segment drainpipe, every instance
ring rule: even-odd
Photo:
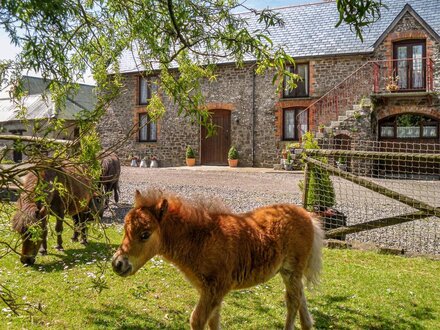
[[[252,142],[251,140],[252,158],[252,167],[254,167],[255,163],[255,120],[256,114],[255,116],[256,108],[256,104],[255,100],[256,94],[256,75],[254,66],[252,66],[252,113],[251,128],[252,132],[251,136]]]

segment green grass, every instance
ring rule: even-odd
[[[30,316],[23,309],[20,316],[16,316],[4,306],[0,306],[0,329],[189,329],[189,317],[198,297],[196,292],[173,266],[156,257],[148,263],[134,276],[127,278],[118,277],[111,271],[109,261],[121,238],[121,228],[111,227],[107,230],[111,245],[106,244],[104,238],[91,238],[91,244],[84,249],[80,244],[70,242],[70,229],[64,231],[65,252],[54,251],[54,238],[50,237],[48,257],[38,256],[36,266],[23,268],[16,255],[10,254],[0,260],[0,283],[15,293],[17,301],[41,307],[42,312],[34,311]],[[309,307],[319,329],[438,329],[440,322],[440,262],[426,259],[381,255],[371,252],[325,249],[324,254],[324,270],[321,287],[313,292],[307,292]],[[251,289],[229,293],[223,304],[222,321],[223,329],[279,329],[283,327],[285,312],[282,281],[278,276],[268,282]],[[100,293],[96,287],[107,286]]]

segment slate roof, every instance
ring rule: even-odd
[[[416,13],[436,34],[440,36],[440,0],[382,0],[389,9],[382,9],[382,16],[380,20],[366,29],[363,34],[364,42],[360,41],[349,27],[343,23],[336,29],[335,25],[339,17],[335,2],[322,2],[311,4],[274,8],[273,11],[278,12],[285,21],[284,28],[277,27],[270,30],[270,36],[273,42],[283,46],[286,51],[295,58],[324,56],[348,54],[356,54],[371,53],[374,49],[374,45],[405,7],[408,3]],[[120,60],[120,72],[125,73],[143,71],[137,56],[130,51],[125,51]],[[255,17],[249,13],[241,13],[245,17],[249,17],[249,25],[250,29],[256,28],[257,24]]]
[[[69,96],[66,101],[65,108],[63,111],[59,111],[55,106],[51,99],[50,95],[46,90],[47,84],[41,78],[33,77],[24,77],[24,88],[28,91],[28,95],[24,99],[23,104],[26,109],[26,119],[30,120],[41,119],[47,119],[55,117],[68,120],[75,120],[77,114],[84,110],[93,110],[96,100],[93,90],[94,86],[82,84],[81,83],[77,94]],[[0,91],[0,122],[18,121],[20,119],[17,112],[17,106],[9,99],[8,86]],[[46,95],[43,94],[46,91]]]

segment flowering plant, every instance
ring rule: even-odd
[[[392,75],[387,78],[387,83],[385,89],[389,92],[396,91],[399,89],[398,80],[399,82],[399,77],[397,74],[396,76]]]

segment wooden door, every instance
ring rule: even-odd
[[[231,113],[227,110],[213,110],[211,117],[213,122],[217,127],[215,134],[208,138],[206,138],[207,132],[203,126],[201,129],[201,165],[228,165],[227,154],[231,144],[230,129],[231,131]]]

